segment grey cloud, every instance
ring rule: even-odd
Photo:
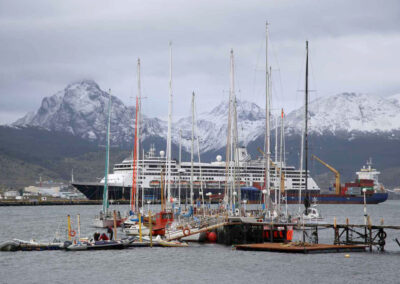
[[[277,98],[273,101],[290,109],[301,104],[297,91],[301,87],[304,56],[304,39],[310,40],[313,68],[319,94],[325,95],[343,91],[354,91],[383,93],[398,92],[399,88],[396,71],[400,63],[397,53],[400,45],[400,5],[398,1],[182,1],[50,1],[0,1],[0,34],[2,41],[0,48],[0,109],[17,113],[35,110],[44,96],[48,96],[63,88],[72,81],[87,78],[95,79],[104,90],[109,88],[126,103],[132,102],[131,97],[136,94],[136,58],[141,57],[143,86],[147,98],[144,106],[150,116],[166,116],[168,88],[168,41],[173,40],[174,84],[174,116],[187,115],[192,89],[198,93],[198,106],[203,110],[227,97],[226,91],[229,87],[229,49],[234,47],[237,67],[236,77],[239,96],[263,104],[264,26],[267,19],[270,23],[271,48],[270,61],[274,69],[279,69],[282,80],[274,82]],[[11,122],[11,114],[7,120],[2,119],[0,123]]]

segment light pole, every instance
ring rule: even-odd
[[[368,214],[367,216],[366,200],[366,190],[367,192],[366,188],[363,188],[362,192],[363,190],[364,202],[364,216],[365,226],[367,226],[367,218]]]
[[[148,208],[148,214],[150,210],[150,206],[151,200],[147,200]]]
[[[234,198],[232,199],[234,200],[233,205],[234,208],[232,208],[234,215],[236,212],[236,201],[235,203],[236,199],[237,193],[235,190],[233,193]]]
[[[263,190],[262,191],[263,196],[264,200],[263,205],[264,208],[263,208],[265,211],[267,206],[266,205],[266,200],[268,191],[265,189]]]
[[[181,205],[181,174],[185,172],[185,169],[182,169],[182,168],[178,170],[179,181],[177,182],[179,182],[178,191],[178,196],[179,208]]]
[[[244,208],[244,213],[246,217],[246,208],[247,200],[243,200]]]
[[[209,197],[209,206],[208,207],[210,211],[211,208],[211,198],[212,192],[207,192],[206,195],[207,196]]]

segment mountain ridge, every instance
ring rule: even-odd
[[[364,94],[348,93],[343,93],[328,97],[321,97],[309,103],[309,132],[321,135],[344,135],[350,140],[361,133],[383,133],[391,134],[395,131],[400,129],[400,93],[386,98]],[[52,96],[43,98],[40,108],[35,112],[30,112],[12,124],[14,126],[34,126],[56,131],[64,131],[95,142],[104,143],[105,138],[107,115],[108,93],[101,90],[98,84],[92,80],[82,80],[70,84],[63,90],[58,92]],[[221,149],[225,147],[226,142],[228,105],[227,101],[223,101],[208,112],[203,112],[197,115],[196,132],[200,140],[200,152],[204,153]],[[238,100],[237,105],[239,142],[245,146],[259,137],[264,135],[265,115],[265,109],[252,102]],[[111,141],[128,149],[133,144],[135,111],[134,107],[125,106],[123,102],[116,97],[112,95]],[[172,142],[178,145],[181,141],[184,150],[190,151],[191,143],[191,117],[187,116],[173,122]],[[142,140],[157,136],[165,140],[167,135],[167,122],[157,118],[151,118],[142,114]],[[288,113],[285,117],[285,131],[287,135],[299,134],[303,126],[304,114],[304,106]],[[179,137],[182,130],[182,141]]]

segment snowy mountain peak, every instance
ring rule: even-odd
[[[107,110],[109,94],[101,90],[97,83],[91,80],[83,80],[68,85],[64,90],[59,92],[52,96],[44,98],[40,107],[35,114],[29,113],[24,117],[16,121],[13,125],[18,126],[30,125],[31,126],[38,126],[50,130],[61,131],[68,132],[86,139],[95,140],[102,142],[105,138],[107,115]],[[129,109],[116,97],[112,95],[112,124],[111,131],[117,135],[111,135],[111,140],[116,143],[121,143],[129,137],[134,132],[129,125],[133,125],[132,121],[134,116],[131,109]],[[123,124],[119,123],[124,120]]]
[[[197,118],[196,128],[200,141],[200,151],[203,152],[219,149],[225,147],[226,143],[228,119],[229,107],[228,101],[223,101],[210,111],[201,113]],[[264,110],[254,103],[242,100],[238,100],[237,103],[238,127],[239,139],[242,144],[246,145],[251,141],[257,138],[263,131],[265,116]],[[175,134],[173,136],[173,140],[175,143],[179,143],[179,129],[182,129],[183,146],[186,150],[190,150],[191,128],[191,117],[186,117],[181,119],[176,123],[174,125]]]
[[[243,100],[237,100],[237,109],[238,119],[250,120],[254,121],[256,120],[265,118],[265,111],[256,104],[255,103]],[[225,117],[227,120],[229,109],[229,105],[228,101],[223,101],[209,112],[205,112],[200,115],[204,117],[210,116],[208,117]]]
[[[67,86],[65,89],[85,88],[91,88],[100,89],[99,85],[93,80],[91,79],[83,79],[71,83],[67,85]]]
[[[396,105],[391,99],[364,94],[348,93],[343,93],[333,96],[316,99],[309,104],[309,117],[310,131],[321,134],[325,132],[335,133],[339,131],[351,132],[355,131],[364,132],[372,132],[389,131],[400,128],[400,106]],[[304,107],[290,113],[287,117],[287,128],[292,131],[299,132],[303,124],[304,111]]]

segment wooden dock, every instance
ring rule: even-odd
[[[257,244],[250,244],[238,245],[234,247],[238,250],[255,251],[267,251],[271,252],[292,253],[301,253],[305,254],[314,253],[329,253],[352,252],[364,252],[368,245],[340,245],[320,244],[316,244],[304,243],[306,244],[298,243],[259,243]]]

